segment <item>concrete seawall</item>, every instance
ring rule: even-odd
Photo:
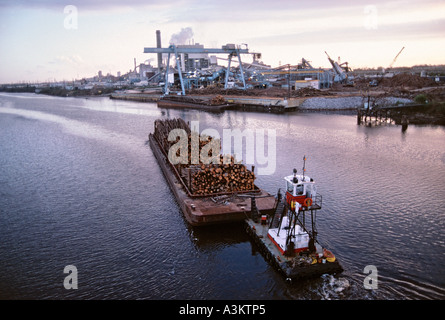
[[[302,110],[355,110],[360,107],[362,107],[365,100],[362,96],[340,96],[318,97],[293,98],[287,99],[279,97],[228,96],[224,96],[224,99],[229,103],[245,107],[249,107],[260,106],[259,110],[275,111],[274,109],[283,111]],[[110,99],[117,99],[144,102],[156,102],[161,98],[161,94],[157,93],[116,93],[110,95]],[[393,97],[385,97],[380,101],[386,104],[409,103],[413,101],[409,99]],[[196,96],[198,99],[209,100],[214,96]]]
[[[121,93],[115,92],[110,95],[110,99],[128,100],[132,101],[147,102],[156,102],[160,99],[161,95],[162,94],[148,93]]]
[[[303,110],[355,110],[359,107],[362,107],[365,101],[362,96],[350,96],[346,97],[312,97],[306,98],[304,102],[300,105],[298,109]],[[386,104],[407,103],[412,102],[412,100],[404,98],[390,97],[386,97],[381,101]]]

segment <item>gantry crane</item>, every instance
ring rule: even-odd
[[[171,55],[174,55],[178,66],[178,72],[180,80],[181,86],[181,91],[182,95],[185,95],[184,81],[183,80],[180,63],[179,54],[184,53],[190,54],[194,53],[215,54],[228,54],[228,66],[226,71],[225,80],[225,88],[228,88],[228,80],[232,58],[234,57],[238,57],[240,72],[241,79],[243,83],[243,89],[246,89],[246,85],[244,75],[241,58],[241,54],[249,54],[258,55],[258,53],[249,52],[248,48],[242,48],[233,44],[228,44],[219,48],[190,48],[178,47],[175,45],[171,45],[167,48],[144,48],[144,53],[168,53],[168,59],[167,66],[165,72],[165,82],[164,93],[167,94],[169,90],[167,76],[168,76],[170,59]]]

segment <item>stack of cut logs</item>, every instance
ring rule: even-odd
[[[210,194],[230,192],[249,191],[254,189],[254,183],[255,177],[254,173],[250,171],[242,164],[234,163],[233,158],[231,163],[223,164],[221,155],[221,160],[220,164],[200,165],[200,171],[195,172],[192,176],[191,190],[193,194],[201,195],[206,194]]]
[[[187,123],[181,118],[176,118],[178,119],[155,120],[154,125],[154,132],[153,134],[165,152],[168,154],[168,151],[172,145],[177,142],[168,141],[168,136],[170,132],[174,129],[182,129],[186,131],[190,136],[190,129]]]
[[[217,95],[213,97],[210,102],[211,105],[221,105],[225,103],[226,103],[226,102],[223,96],[221,95]]]
[[[239,163],[230,155],[222,155],[218,153],[210,164],[204,164],[199,158],[199,164],[192,164],[192,152],[191,148],[192,134],[189,126],[183,119],[168,119],[166,120],[156,120],[154,135],[167,155],[170,147],[179,141],[179,138],[175,141],[168,141],[169,132],[174,129],[184,129],[188,135],[188,160],[187,164],[176,164],[175,167],[184,183],[188,187],[191,194],[198,195],[208,195],[222,193],[226,193],[248,191],[254,190],[254,184],[255,176],[253,172],[248,170],[245,165]],[[206,137],[207,139],[201,136],[199,140],[199,151],[198,155],[201,155],[202,148],[212,141],[215,142],[213,137]],[[220,148],[220,141],[216,140],[218,144]],[[176,155],[180,156],[179,149]],[[210,151],[215,152],[215,150]]]

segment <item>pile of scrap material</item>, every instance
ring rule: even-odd
[[[187,95],[218,95],[222,97],[225,96],[244,96],[273,97],[288,97],[290,94],[290,97],[301,97],[318,96],[322,96],[333,95],[329,92],[307,87],[296,90],[289,90],[285,88],[273,87],[262,89],[254,88],[245,90],[241,89],[232,88],[226,89],[214,86],[210,86],[205,88],[194,89],[187,91]]]
[[[420,88],[433,86],[437,85],[435,81],[429,78],[419,76],[406,73],[401,73],[389,78],[383,78],[381,84],[382,86],[389,87],[401,87]]]
[[[291,93],[291,97],[310,97],[327,96],[332,95],[332,93],[327,91],[324,91],[309,87],[303,87]]]
[[[424,90],[417,93],[424,93],[429,101],[432,102],[445,102],[445,87],[436,87],[438,88]]]
[[[217,195],[238,192],[249,192],[255,190],[255,176],[253,172],[248,170],[245,165],[238,162],[232,155],[220,155],[221,145],[221,141],[210,136],[199,135],[197,132],[192,132],[188,124],[183,119],[168,119],[164,120],[156,120],[154,125],[155,129],[153,134],[161,147],[165,155],[169,155],[169,159],[171,164],[175,169],[177,176],[185,187],[190,195],[195,196]],[[184,130],[182,139],[187,139],[187,148],[178,148],[181,137],[172,134],[169,141],[169,134],[175,129],[180,129]],[[177,159],[183,156],[183,161],[176,163],[170,159],[172,153]],[[197,150],[193,150],[194,145],[198,146]],[[185,151],[188,154],[180,154]]]

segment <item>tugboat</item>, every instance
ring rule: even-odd
[[[279,189],[277,194],[275,211],[271,214],[261,214],[255,205],[256,197],[251,197],[252,216],[246,220],[246,230],[258,246],[268,262],[278,269],[288,281],[304,278],[321,276],[323,274],[337,274],[344,270],[332,252],[325,248],[318,242],[315,222],[316,212],[322,208],[322,196],[317,193],[316,185],[313,179],[305,175],[305,167],[306,157],[304,157],[303,174],[298,175],[296,169],[292,170],[294,174],[284,177],[286,191],[284,200]],[[310,219],[310,224],[305,222]]]

